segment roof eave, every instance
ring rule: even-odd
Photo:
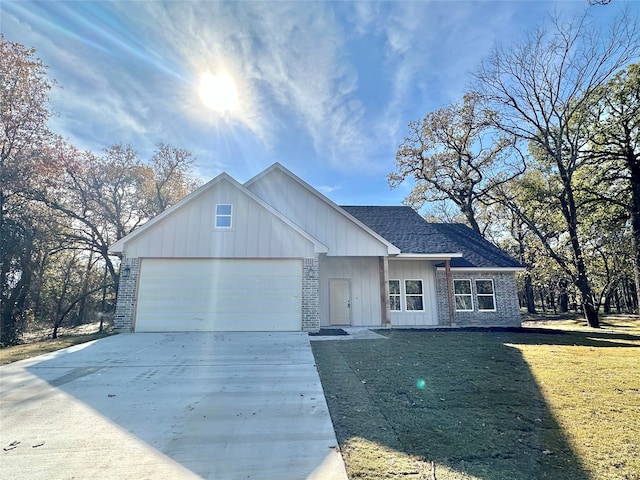
[[[459,252],[455,252],[451,253],[402,253],[398,254],[395,258],[402,259],[419,259],[426,260],[443,261],[448,260],[452,258],[459,258],[463,257],[463,253]]]
[[[526,271],[526,267],[472,267],[466,266],[464,267],[451,267],[451,271],[462,272],[494,272],[498,271],[503,272],[513,272]],[[446,267],[439,266],[435,268],[440,271],[444,271]]]

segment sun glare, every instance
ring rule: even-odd
[[[238,109],[238,96],[235,84],[232,77],[225,73],[215,75],[208,72],[202,75],[200,81],[199,94],[204,105],[212,110],[221,113],[229,112]]]

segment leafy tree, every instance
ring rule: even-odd
[[[0,156],[0,346],[18,343],[23,326],[28,320],[45,321],[53,327],[53,336],[62,322],[87,313],[91,308],[94,292],[102,290],[102,305],[106,304],[106,288],[117,284],[117,263],[107,250],[111,244],[178,200],[195,188],[196,184],[191,175],[193,160],[190,153],[161,143],[147,164],[130,145],[114,144],[101,155],[79,151],[53,134],[46,125],[49,117],[48,94],[53,84],[46,78],[46,68],[33,50],[0,37],[0,115],[2,134]]]
[[[635,57],[640,50],[640,24],[626,16],[615,20],[606,34],[591,26],[586,14],[564,23],[559,17],[553,18],[549,29],[541,28],[527,36],[525,41],[509,49],[496,47],[475,73],[477,92],[497,112],[496,125],[501,131],[528,142],[547,162],[545,173],[550,177],[547,210],[553,205],[557,206],[565,237],[559,240],[566,241],[572,255],[569,262],[549,242],[548,233],[538,228],[533,218],[514,201],[507,202],[543,243],[547,250],[574,282],[581,295],[581,302],[586,319],[592,327],[599,327],[598,313],[585,261],[584,241],[579,230],[580,214],[575,192],[576,188],[575,175],[585,164],[583,152],[589,138],[589,125],[593,120],[591,109],[601,87],[619,70]]]
[[[452,202],[460,211],[469,225],[478,233],[484,234],[478,220],[478,205],[489,200],[488,194],[500,185],[522,173],[524,164],[510,155],[514,153],[512,135],[499,137],[494,136],[495,113],[483,107],[476,95],[466,94],[462,104],[452,105],[428,114],[421,122],[413,121],[409,124],[409,135],[400,146],[396,155],[396,171],[388,176],[389,185],[396,187],[410,177],[414,182],[414,186],[406,202],[417,210],[426,202]]]
[[[59,144],[55,153],[56,162],[63,174],[50,179],[46,189],[34,192],[34,198],[70,219],[73,228],[67,235],[68,239],[88,252],[93,252],[102,259],[110,276],[110,283],[117,284],[118,276],[117,265],[109,252],[109,246],[171,205],[195,188],[196,182],[189,176],[193,161],[188,151],[160,144],[149,164],[142,161],[139,155],[131,145],[115,144],[105,149],[104,155],[96,155],[91,152],[80,152],[68,145]]]
[[[34,261],[37,257],[37,245],[42,239],[40,228],[41,211],[33,206],[25,197],[25,193],[30,191],[42,176],[49,174],[49,167],[42,157],[43,150],[53,137],[46,124],[50,114],[47,95],[52,85],[46,76],[46,68],[40,60],[35,57],[35,51],[16,43],[7,41],[0,34],[0,126],[2,137],[0,152],[0,345],[9,345],[17,342],[21,327],[24,322],[28,296],[33,276]]]
[[[589,146],[589,155],[592,160],[587,177],[588,183],[587,187],[598,203],[604,202],[615,207],[623,208],[627,213],[626,218],[630,221],[633,271],[636,294],[636,305],[640,307],[640,64],[632,64],[625,70],[620,72],[601,88],[597,121],[593,123],[593,132]],[[624,229],[624,221],[620,227]]]

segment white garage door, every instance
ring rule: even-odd
[[[301,331],[302,292],[301,260],[242,260],[200,259],[142,259],[140,272],[135,323],[135,330],[139,332],[183,331]]]

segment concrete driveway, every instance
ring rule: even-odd
[[[0,368],[0,469],[3,478],[21,479],[104,478],[167,479],[190,478],[228,479],[347,479],[307,335],[300,333],[194,333],[150,334],[121,334],[9,365]]]

